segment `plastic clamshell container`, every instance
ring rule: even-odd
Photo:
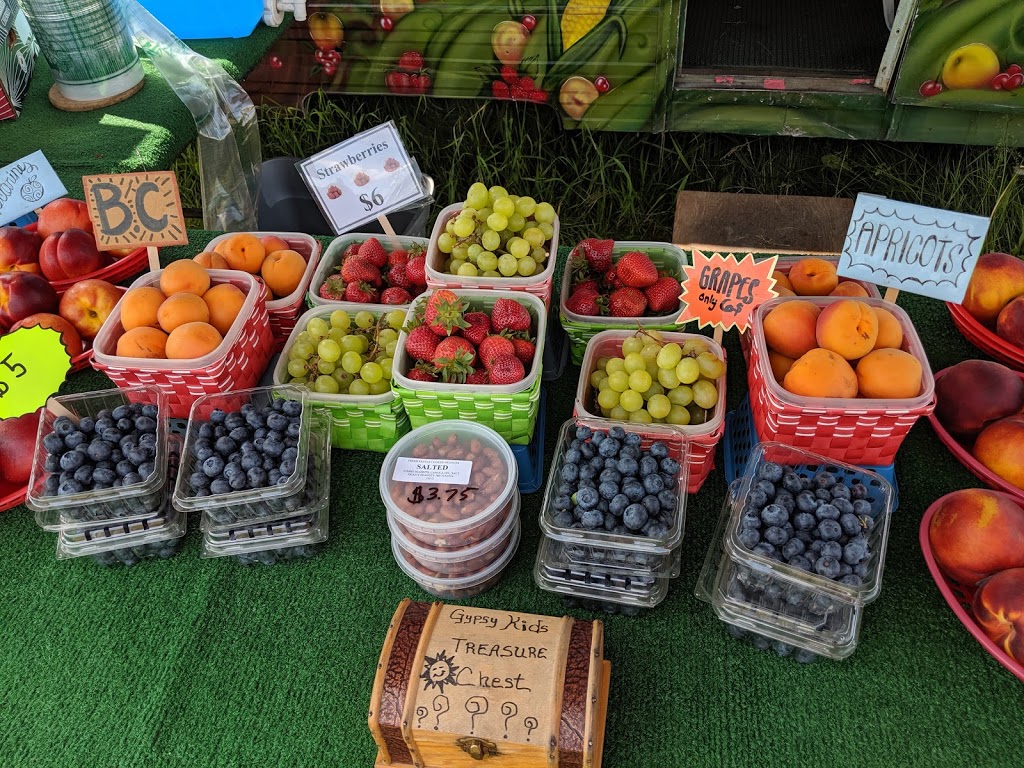
[[[675,578],[681,573],[682,557],[682,545],[677,546],[670,555],[657,555],[573,544],[568,544],[553,539],[548,551],[547,565],[552,567],[576,569],[583,568],[593,573],[618,575],[623,574]]]
[[[238,521],[255,520],[275,514],[296,510],[302,505],[307,477],[310,432],[313,421],[307,401],[308,390],[299,387],[283,386],[257,388],[213,395],[204,395],[195,402],[192,408],[173,499],[175,507],[188,511],[208,511],[216,509]],[[209,421],[214,410],[221,410],[228,414],[237,413],[244,404],[252,404],[261,409],[278,399],[297,401],[302,407],[295,468],[287,482],[270,487],[240,490],[216,495],[199,496],[189,482],[190,475],[198,470],[199,464],[195,453],[200,427]]]
[[[409,561],[403,554],[397,539],[392,538],[392,552],[397,563],[402,571],[420,586],[423,590],[436,597],[448,600],[468,599],[479,595],[497,584],[507,566],[516,554],[521,539],[521,529],[517,519],[513,528],[511,537],[503,553],[484,568],[472,574],[449,577],[431,575]]]
[[[341,263],[341,258],[346,249],[353,243],[361,243],[371,238],[376,238],[388,253],[395,249],[394,243],[398,243],[401,249],[406,250],[418,247],[425,253],[429,242],[426,238],[409,237],[398,235],[393,238],[391,236],[369,233],[350,233],[339,236],[332,241],[324,252],[309,284],[306,301],[310,307],[323,306],[330,306],[336,309],[356,306],[352,302],[334,301],[322,298],[319,294],[320,288],[329,276],[334,273]],[[408,305],[383,305],[393,309],[405,309]]]
[[[317,552],[317,545],[327,540],[329,529],[329,501],[325,498],[316,509],[302,515],[268,523],[263,522],[240,526],[223,533],[204,532],[200,557],[209,558],[233,556],[244,564],[260,563],[269,565],[296,559],[308,558]]]
[[[516,491],[515,502],[500,527],[486,539],[456,549],[431,547],[406,535],[405,531],[388,515],[389,528],[401,554],[413,567],[434,577],[448,578],[469,576],[485,569],[505,552],[512,539],[513,531],[519,524],[520,496]]]
[[[475,422],[443,421],[417,428],[397,442],[385,458],[379,477],[379,490],[390,519],[402,528],[409,538],[435,548],[460,549],[489,538],[516,507],[518,467],[508,444],[493,430]],[[488,451],[492,454],[486,466],[479,463]],[[471,451],[473,441],[480,442],[477,450]],[[477,490],[469,490],[471,483],[478,483]],[[449,478],[445,479],[441,472],[448,472]]]
[[[174,556],[180,549],[187,527],[187,514],[174,509],[168,498],[160,512],[148,518],[133,522],[118,521],[61,531],[58,536],[57,559],[60,560],[91,556],[102,565],[131,565],[145,559],[167,559]]]
[[[527,277],[501,277],[465,276],[450,274],[443,271],[445,256],[438,247],[438,241],[449,220],[457,215],[464,208],[463,203],[456,203],[442,210],[435,221],[428,245],[426,264],[426,273],[429,288],[459,288],[514,291],[526,291],[538,297],[547,305],[550,301],[557,258],[560,229],[560,222],[557,214],[552,225],[553,231],[552,238],[544,245],[548,253],[543,270]]]
[[[398,439],[409,431],[409,421],[400,400],[391,389],[384,393],[376,395],[327,394],[310,391],[308,401],[310,405],[328,411],[331,418],[331,437],[334,447],[352,450],[371,450],[386,453]],[[361,311],[368,311],[377,318],[397,308],[405,312],[405,307],[382,305],[347,303],[342,307],[334,303],[311,308],[300,317],[285,344],[273,372],[274,386],[288,385],[292,377],[288,373],[288,353],[311,319],[320,318],[328,321],[332,312],[343,308],[352,316]]]
[[[698,491],[714,466],[715,450],[724,432],[725,426],[727,375],[723,374],[716,382],[719,395],[718,401],[705,423],[698,425],[661,425],[681,432],[689,442],[689,480],[688,489],[692,494]],[[595,400],[589,377],[596,370],[598,358],[604,357],[621,356],[622,345],[625,340],[635,335],[635,331],[619,330],[610,330],[598,333],[588,341],[582,364],[575,401],[575,415],[585,419],[604,419]],[[664,342],[683,344],[687,341],[698,339],[706,343],[710,351],[727,363],[725,349],[710,337],[697,334],[670,332],[661,332]],[[627,422],[609,422],[609,424],[630,425],[630,431],[639,431],[644,426]]]
[[[565,454],[578,426],[585,425],[597,430],[605,431],[612,426],[620,426],[628,432],[635,432],[626,425],[606,421],[569,419],[561,427],[548,477],[548,481],[539,517],[540,528],[545,535],[564,544],[582,547],[579,562],[601,566],[612,551],[667,556],[657,563],[658,570],[666,574],[670,571],[673,552],[682,540],[685,522],[688,477],[687,462],[688,443],[678,431],[665,429],[660,425],[643,425],[641,448],[645,450],[655,441],[663,442],[668,449],[668,455],[681,465],[676,487],[677,505],[672,526],[664,536],[656,538],[616,534],[600,529],[593,530],[558,527],[553,522],[554,510]],[[586,554],[597,550],[602,550],[600,557]]]
[[[169,441],[167,429],[167,396],[157,387],[135,387],[121,390],[114,389],[52,398],[58,407],[67,410],[76,418],[94,417],[101,411],[131,404],[156,405],[158,409],[154,471],[144,481],[132,485],[59,496],[45,496],[45,482],[48,475],[44,465],[47,453],[42,441],[53,429],[54,424],[61,414],[47,406],[42,409],[35,447],[35,453],[26,498],[27,506],[37,513],[36,519],[43,529],[52,531],[86,522],[96,522],[149,515],[157,512],[162,504],[169,471]]]

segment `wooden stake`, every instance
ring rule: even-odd
[[[149,269],[152,273],[160,270],[160,265],[158,251],[157,247],[149,246],[147,250]]]
[[[890,303],[896,303],[900,290],[892,287],[888,287],[884,293],[883,300]]]
[[[401,245],[398,240],[398,236],[387,217],[388,216],[382,214],[377,217],[377,220],[387,236],[393,249],[399,249]]]
[[[723,330],[721,326],[715,326],[713,336],[713,340],[716,344],[721,345],[723,341]]]

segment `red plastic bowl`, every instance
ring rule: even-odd
[[[1024,681],[1024,666],[1013,659],[989,638],[976,622],[971,611],[971,602],[974,595],[946,578],[939,569],[931,549],[929,533],[931,521],[945,495],[932,504],[925,513],[919,528],[919,539],[921,548],[931,575],[942,595],[960,621],[989,654],[993,656],[1000,664],[1022,681]],[[1010,497],[1015,503],[1019,503],[1019,499]]]
[[[74,278],[50,283],[59,296],[63,295],[70,287],[81,280],[90,279],[104,280],[111,283],[118,283],[133,277],[139,273],[148,269],[148,254],[146,248],[140,248],[127,255],[118,259],[111,264],[94,272]],[[34,222],[24,228],[29,231],[36,231],[38,225]]]
[[[1002,339],[992,331],[983,325],[971,315],[960,305],[947,302],[947,306],[955,324],[965,338],[981,350],[987,353],[996,359],[1017,370],[1024,370],[1024,349],[1019,348]]]
[[[928,416],[931,426],[940,440],[949,450],[958,461],[980,480],[994,490],[1002,492],[1013,497],[1020,503],[1024,503],[1024,489],[1018,488],[994,473],[974,458],[970,451],[945,429],[933,411]],[[936,385],[947,372],[948,368],[934,374]],[[1024,373],[1017,373],[1020,378],[1024,379]]]

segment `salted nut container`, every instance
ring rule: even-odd
[[[389,627],[377,669],[369,711],[369,728],[378,748],[375,768],[471,768],[480,764],[513,768],[601,768],[610,668],[603,658],[603,623],[587,621],[434,603],[430,604],[405,600],[400,604]]]

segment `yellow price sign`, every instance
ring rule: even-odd
[[[71,367],[71,360],[58,331],[36,326],[21,329],[0,337],[0,419],[16,417],[33,412],[45,404],[48,398],[57,392]]]

